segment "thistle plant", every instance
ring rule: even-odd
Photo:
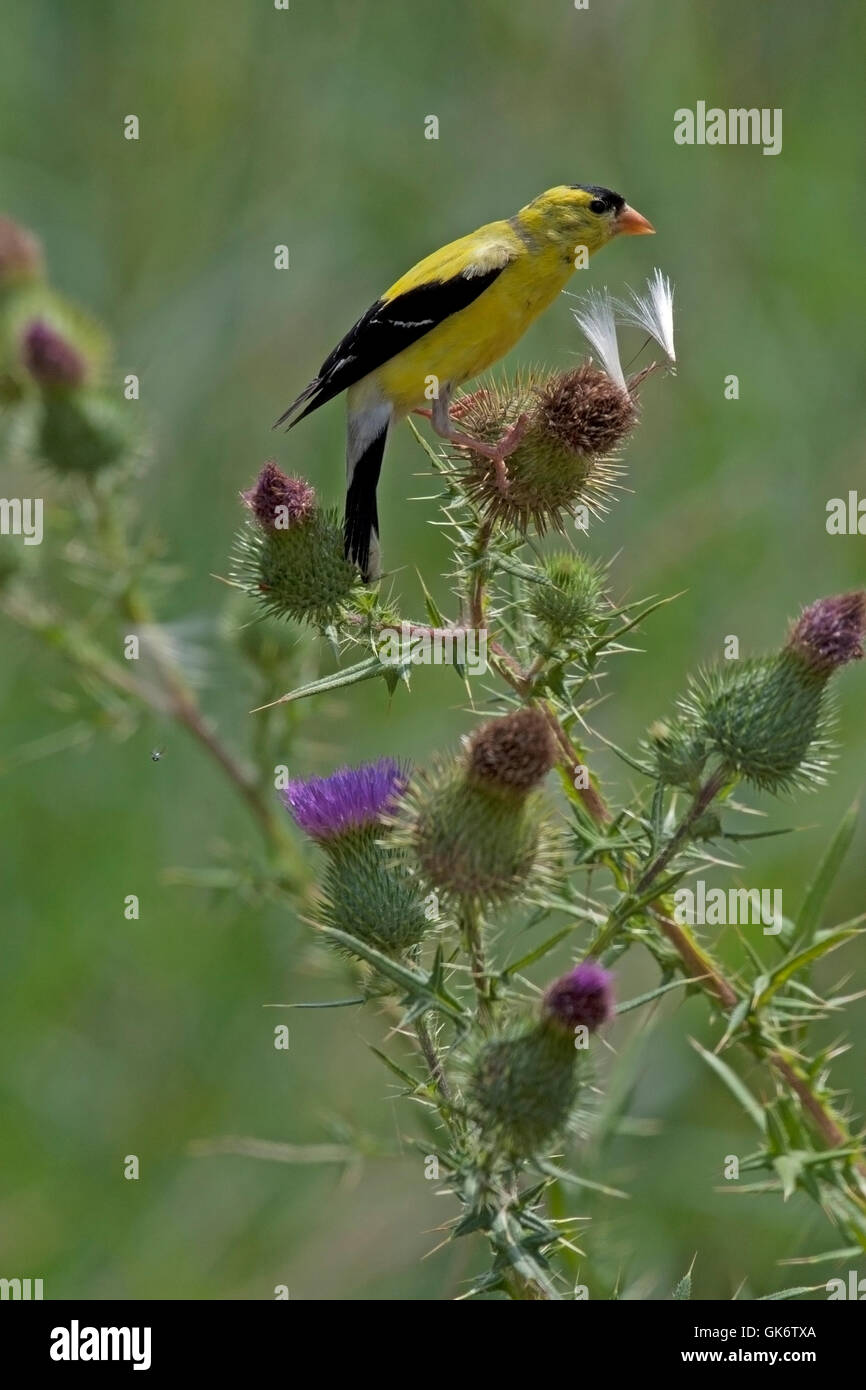
[[[0,592],[2,613],[63,653],[94,702],[124,730],[142,707],[177,721],[195,737],[249,807],[264,837],[264,862],[234,866],[225,884],[239,892],[253,883],[301,911],[330,968],[353,981],[352,1005],[384,1020],[377,1056],[399,1088],[420,1154],[435,1157],[448,1208],[446,1239],[473,1242],[477,1273],[461,1295],[550,1300],[615,1296],[622,1274],[585,1220],[630,1195],[605,1181],[605,1139],[627,1117],[628,1091],[613,1052],[618,1017],[688,993],[702,999],[717,1038],[712,1052],[698,1047],[709,1085],[728,1088],[755,1128],[754,1150],[739,1163],[757,1202],[804,1193],[834,1228],[828,1241],[835,1258],[866,1251],[866,1163],[859,1126],[830,1078],[834,1048],[815,1045],[813,1027],[854,1000],[818,990],[812,967],[860,935],[860,920],[825,926],[825,900],[853,833],[853,813],[834,836],[801,909],[746,945],[736,969],[722,964],[712,929],[682,917],[676,902],[683,887],[755,835],[742,828],[750,794],[801,795],[832,770],[834,685],[864,653],[866,592],[813,599],[769,653],[721,663],[688,678],[672,710],[652,709],[642,742],[622,750],[595,730],[598,683],[622,669],[636,629],[648,632],[662,600],[620,602],[613,567],[589,551],[623,484],[626,446],[639,431],[641,393],[668,386],[674,359],[672,285],[659,271],[639,294],[592,296],[574,311],[591,351],[580,365],[486,381],[454,403],[462,434],[489,443],[524,415],[527,425],[503,477],[469,444],[434,448],[414,433],[435,491],[456,608],[447,619],[423,586],[424,616],[407,618],[395,576],[367,586],[344,557],[339,523],[306,480],[268,461],[241,496],[226,629],[257,710],[248,716],[243,758],[218,737],[156,614],[163,569],[130,520],[130,496],[144,450],[115,416],[105,352],[97,363],[46,285],[35,239],[0,223],[0,380],[13,417],[15,449],[51,464],[64,506],[78,518],[93,601],[83,612],[68,607],[62,565],[52,558],[40,577],[11,575]],[[459,747],[417,750],[410,768],[389,754],[361,766],[314,768],[302,738],[304,713],[363,682],[380,681],[386,697],[411,698],[411,654],[396,662],[383,654],[382,636],[400,628],[414,640],[484,637],[487,679],[473,683],[458,660],[436,672],[471,707]],[[106,614],[119,614],[151,638],[148,678],[131,678],[108,645]],[[621,364],[617,330],[625,323],[657,342],[669,371],[654,363],[628,378]],[[622,960],[636,946],[651,957],[656,978],[638,998],[622,998]],[[622,760],[633,780],[626,799],[616,802],[593,769],[600,748]],[[273,767],[286,765],[290,777],[275,787]]]

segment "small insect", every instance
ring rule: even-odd
[[[151,760],[155,762],[159,761],[162,757],[165,751],[164,746],[159,748],[155,748],[150,752]]]

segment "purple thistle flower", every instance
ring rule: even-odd
[[[593,960],[586,960],[550,985],[543,998],[543,1016],[571,1032],[581,1024],[592,1032],[612,1017],[614,1006],[611,974]]]
[[[264,464],[253,487],[241,494],[244,503],[252,511],[260,525],[266,529],[287,529],[287,526],[306,519],[313,511],[316,501],[316,492],[305,479],[286,475],[274,461],[270,460]],[[278,508],[285,508],[284,513],[278,512]]]
[[[862,640],[866,631],[866,592],[855,591],[819,600],[805,608],[791,631],[789,646],[804,658],[815,672],[828,674],[840,666],[863,657]]]
[[[328,777],[292,781],[281,793],[284,804],[300,827],[313,839],[325,843],[349,831],[373,826],[395,806],[408,781],[407,771],[396,760],[386,757],[356,768],[341,768]]]
[[[24,362],[27,370],[40,385],[75,387],[81,385],[86,375],[86,363],[82,355],[45,321],[37,319],[28,324],[24,332],[22,341]]]

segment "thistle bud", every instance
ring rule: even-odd
[[[554,646],[564,641],[579,643],[591,637],[605,608],[604,575],[600,567],[571,552],[563,552],[544,559],[540,581],[529,588],[528,609],[542,630],[548,644]]]
[[[43,258],[41,245],[33,233],[6,217],[0,217],[0,291],[32,282],[40,278],[43,271]]]
[[[866,631],[866,591],[854,591],[846,594],[819,600],[805,608],[797,621],[792,627],[788,643],[788,650],[800,657],[808,670],[823,678],[827,677],[840,666],[863,657],[862,640]]]
[[[794,783],[819,780],[827,762],[821,757],[827,741],[827,681],[838,668],[863,656],[862,641],[866,627],[866,593],[856,592],[820,600],[806,608],[792,629],[786,646],[775,656],[755,659],[712,671],[691,692],[685,706],[698,726],[697,733],[730,771],[769,791],[779,791]]]
[[[537,789],[555,762],[555,744],[543,715],[537,710],[522,710],[482,725],[470,738],[465,755],[413,790],[411,843],[427,883],[439,893],[465,902],[492,905],[513,899],[536,869],[543,868],[547,841]]]
[[[491,1040],[480,1050],[470,1077],[469,1094],[471,1110],[486,1137],[501,1148],[523,1158],[540,1149],[565,1128],[579,1093],[582,1049],[578,1046],[577,1029],[584,1028],[591,1034],[612,1016],[613,1002],[610,975],[594,962],[585,962],[550,986],[542,999],[540,1022],[514,1037]]]
[[[95,388],[103,385],[106,365],[110,355],[109,340],[98,322],[40,281],[35,279],[24,283],[12,285],[8,294],[3,295],[0,282],[0,397],[17,401],[36,388],[41,395],[78,392],[84,387]]]
[[[543,378],[537,374],[481,390],[456,402],[453,411],[462,429],[486,443],[496,443],[522,414],[528,417],[528,425],[520,442],[506,461],[508,484],[503,490],[488,459],[466,446],[458,446],[457,455],[465,465],[463,480],[465,490],[488,519],[525,530],[531,522],[542,535],[550,526],[562,530],[563,518],[583,504],[592,512],[605,511],[605,500],[620,470],[611,456],[637,422],[637,407],[630,393],[589,363],[575,369]]]
[[[82,354],[47,322],[41,319],[37,319],[28,324],[22,336],[22,356],[25,367],[36,383],[44,388],[75,388],[83,385],[87,372],[87,364]]]
[[[240,495],[260,525],[264,530],[287,529],[289,525],[307,520],[315,509],[316,497],[315,490],[305,479],[285,475],[273,461],[267,461],[263,467],[253,487]]]
[[[540,785],[556,761],[556,745],[550,726],[540,710],[528,707],[504,717],[488,721],[473,732],[468,741],[467,770],[468,778],[484,789],[521,798]]]
[[[594,961],[586,960],[551,984],[543,997],[542,1018],[553,1027],[562,1030],[573,1040],[576,1028],[585,1027],[591,1034],[612,1017],[613,1009],[612,976]]]
[[[292,781],[281,796],[299,826],[327,852],[328,860],[316,919],[323,925],[333,926],[388,954],[397,955],[420,942],[429,926],[420,894],[399,853],[383,843],[386,817],[393,811],[406,784],[406,772],[396,761],[387,758],[361,767],[340,769],[329,777]]]
[[[655,721],[648,731],[647,747],[653,762],[657,778],[667,786],[678,787],[694,792],[698,788],[709,751],[704,738],[690,727],[687,722],[676,719],[670,722],[662,720]]]
[[[262,603],[269,613],[323,626],[334,619],[356,583],[356,569],[345,559],[342,530],[335,515],[317,507],[315,490],[305,480],[285,475],[272,460],[265,464],[254,486],[241,496],[254,518],[238,539],[235,555],[235,582]]]
[[[100,393],[85,391],[45,391],[42,398],[37,440],[39,451],[45,460],[60,473],[74,473],[92,475],[118,462],[131,447],[130,431],[121,406]]]

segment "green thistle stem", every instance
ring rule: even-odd
[[[419,1045],[428,1067],[431,1076],[442,1098],[449,1105],[451,1101],[450,1089],[442,1061],[423,1015],[416,1021],[415,1030]]]
[[[472,906],[466,905],[459,914],[459,922],[463,948],[469,960],[473,982],[475,988],[479,1022],[486,1031],[492,1021],[491,1003],[487,970],[482,935],[482,926],[479,912]]]
[[[724,769],[720,769],[703,784],[695,795],[689,808],[665,846],[642,874],[633,890],[635,895],[639,896],[648,890],[687,841],[695,824],[709,807],[729,779],[729,775]]]

